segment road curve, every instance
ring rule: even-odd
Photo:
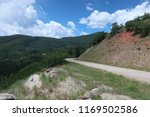
[[[150,72],[136,70],[130,69],[125,68],[117,67],[106,65],[95,63],[82,61],[76,60],[73,58],[66,58],[65,60],[69,62],[76,63],[87,66],[99,69],[104,70],[108,72],[115,73],[113,74],[121,75],[128,78],[133,79],[140,81],[145,82],[150,84]]]

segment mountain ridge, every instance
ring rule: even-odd
[[[72,37],[64,37],[60,39],[48,37],[42,37],[32,36],[24,35],[20,35],[4,36],[0,37],[0,53],[1,59],[6,58],[12,58],[18,56],[18,57],[31,54],[36,52],[37,53],[43,53],[56,49],[72,49],[78,47],[79,47],[83,50],[82,51],[86,49],[89,46],[93,39],[96,33],[94,33],[94,34],[82,36]]]

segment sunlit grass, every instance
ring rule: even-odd
[[[88,67],[77,64],[68,63],[63,66],[65,70],[66,69],[67,69],[69,74],[72,75],[78,79],[83,81],[86,82],[87,86],[87,89],[91,89],[94,88],[99,85],[102,84],[109,86],[113,88],[113,92],[118,94],[125,95],[129,96],[135,99],[150,99],[150,85],[145,83],[140,83],[140,82],[125,78],[126,77],[121,76],[106,72],[101,70]],[[79,75],[76,74],[82,74],[79,78]]]

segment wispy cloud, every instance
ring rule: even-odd
[[[94,4],[89,3],[87,4],[86,5],[86,9],[89,11],[93,11],[94,10],[93,5]]]

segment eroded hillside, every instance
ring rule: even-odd
[[[94,46],[90,48],[83,54],[78,58],[81,60],[83,60],[96,62],[100,63],[107,64],[124,67],[137,69],[141,69],[150,70],[150,37],[148,36],[144,38],[142,38],[138,35],[134,36],[132,32],[124,32],[117,34],[108,40],[107,38],[97,45]]]

